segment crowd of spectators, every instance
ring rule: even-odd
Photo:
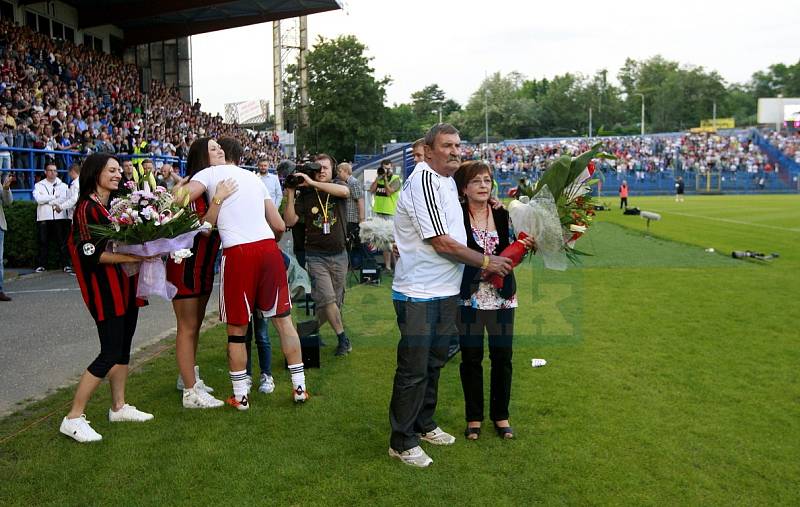
[[[799,164],[800,164],[800,131],[788,132],[790,133],[784,132],[770,131],[765,133],[765,135],[769,142],[786,154],[790,159]]]
[[[254,165],[260,159],[265,158],[276,164],[280,157],[280,144],[276,134],[251,132],[236,125],[223,123],[223,117],[202,112],[199,101],[193,105],[181,99],[178,90],[153,80],[147,99],[140,91],[139,75],[135,65],[125,63],[118,57],[95,51],[87,46],[56,40],[0,18],[0,168],[43,169],[47,159],[51,159],[64,171],[76,157],[39,154],[32,158],[27,155],[5,151],[4,147],[33,148],[74,152],[80,156],[96,152],[105,152],[154,158],[159,156],[185,158],[192,141],[199,136],[232,137],[242,142],[245,152],[243,164]]]
[[[724,171],[734,178],[737,173],[757,174],[773,170],[766,156],[752,141],[748,135],[722,135],[702,133],[677,136],[654,136],[564,140],[544,142],[535,144],[514,144],[510,145],[492,144],[483,147],[467,146],[462,149],[462,158],[467,159],[480,159],[488,162],[498,175],[523,173],[535,179],[554,160],[563,154],[574,156],[589,149],[595,142],[602,142],[605,151],[616,156],[617,160],[601,160],[598,167],[606,173],[618,173],[620,177],[638,180],[655,177],[658,173],[669,170],[674,174],[680,174],[686,171],[704,173],[708,171]]]

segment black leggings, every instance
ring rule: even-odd
[[[514,309],[492,310],[478,310],[468,307],[461,307],[458,323],[462,361],[460,367],[460,373],[465,402],[465,415],[467,421],[480,421],[484,420],[483,379],[482,361],[484,356],[484,329],[488,335],[488,342],[491,368],[490,379],[490,420],[495,421],[509,419],[508,405],[510,400],[512,371],[512,350],[514,315]]]
[[[130,352],[132,340],[135,332],[138,316],[138,307],[134,306],[127,311],[125,315],[118,317],[110,317],[103,321],[96,321],[101,347],[100,353],[87,369],[93,375],[98,378],[105,378],[111,368],[118,364],[128,365],[130,358]]]

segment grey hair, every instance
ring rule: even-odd
[[[424,141],[426,145],[432,148],[434,144],[436,137],[440,134],[451,135],[449,134],[459,135],[459,131],[452,125],[447,123],[437,123],[425,134]]]

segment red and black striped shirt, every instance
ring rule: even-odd
[[[94,238],[88,225],[105,225],[110,223],[108,211],[103,206],[91,199],[79,200],[74,212],[71,235],[68,240],[68,248],[84,301],[92,317],[99,322],[108,318],[123,316],[133,305],[142,306],[147,302],[136,298],[138,275],[128,276],[120,264],[103,264],[99,262],[100,256],[106,249],[108,240]]]

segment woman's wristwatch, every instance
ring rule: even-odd
[[[218,205],[221,206],[223,202],[223,200],[215,197],[212,200],[213,203]]]

